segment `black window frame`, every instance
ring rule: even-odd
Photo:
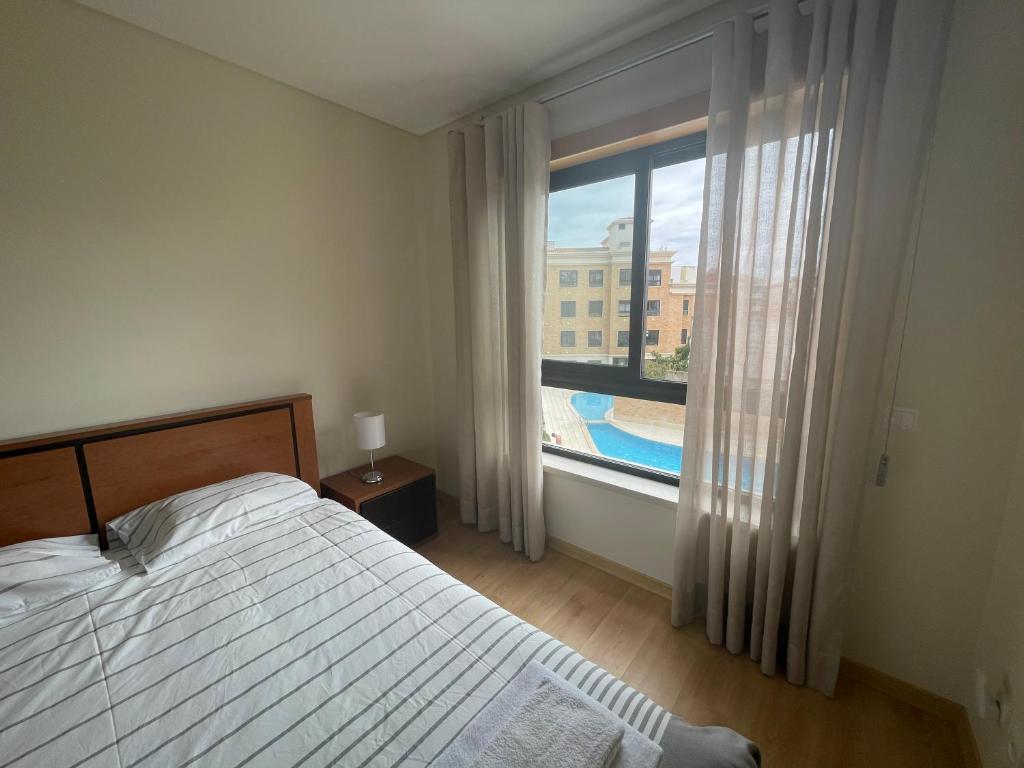
[[[552,193],[625,176],[634,176],[633,236],[631,252],[628,365],[593,365],[579,362],[546,358],[542,359],[542,385],[546,386],[686,405],[687,383],[647,379],[643,375],[647,335],[645,331],[646,295],[648,284],[648,248],[652,174],[655,169],[706,157],[706,134],[701,132],[662,143],[599,159],[551,172],[549,189]],[[605,457],[543,443],[544,451],[611,468],[631,474],[678,485],[678,476]],[[623,285],[619,269],[619,286]]]
[[[629,330],[618,330],[616,340],[616,348],[629,347]],[[625,343],[622,343],[624,337],[625,339]],[[622,335],[625,334],[625,337]]]
[[[647,287],[661,287],[663,284],[663,270],[660,268],[647,268]],[[657,278],[656,282],[652,280],[652,276],[656,274]]]
[[[657,317],[661,315],[661,299],[647,299],[647,302],[645,310],[648,317]],[[652,311],[652,306],[655,311]]]
[[[645,329],[644,336],[644,346],[657,346],[660,342],[660,329]],[[653,334],[653,339],[651,338],[650,334]]]
[[[618,302],[617,314],[621,317],[630,316],[631,314],[631,299],[619,299]],[[626,306],[626,310],[627,311],[623,312],[623,307],[624,303]]]
[[[632,272],[631,268],[619,268],[619,287],[631,287],[632,281]],[[624,276],[628,278],[624,282],[623,278]]]
[[[629,362],[627,366],[594,366],[579,362],[546,358],[542,360],[542,385],[547,386],[680,404],[686,403],[686,382],[670,382],[644,378],[643,374],[649,221],[651,178],[654,169],[705,157],[706,135],[702,132],[662,143],[599,159],[551,172],[550,177],[550,192],[555,192],[624,176],[634,176],[634,230],[631,271],[629,327],[630,335]]]
[[[565,319],[576,318],[576,300],[560,300],[560,318]],[[566,308],[571,304],[571,314],[566,314]]]

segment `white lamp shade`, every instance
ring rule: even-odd
[[[380,448],[385,445],[385,426],[383,413],[378,411],[355,412],[354,419],[357,447],[362,450],[371,450]]]

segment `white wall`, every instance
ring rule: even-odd
[[[1024,244],[1022,171],[1024,164],[1024,5],[1017,0],[957,2],[945,67],[901,372],[895,403],[920,410],[919,431],[892,435],[889,486],[867,491],[849,607],[844,654],[960,702],[969,702],[972,657],[1024,411]]]
[[[353,446],[351,412],[378,407],[387,413],[388,450],[432,463],[434,436],[430,341],[417,247],[414,190],[416,137],[78,5],[54,0],[6,0],[0,11],[0,439],[299,391],[313,393],[321,466],[324,474],[366,460]]]

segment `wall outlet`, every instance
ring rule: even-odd
[[[918,411],[914,409],[902,407],[893,407],[890,419],[891,428],[896,431],[916,431],[918,420]]]

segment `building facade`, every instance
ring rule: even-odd
[[[625,366],[628,362],[630,301],[632,270],[633,218],[614,219],[608,226],[608,234],[601,246],[586,248],[558,248],[549,246],[547,250],[543,337],[543,356],[547,358]],[[695,291],[696,267],[672,265],[673,250],[655,250],[648,253],[645,324],[645,356],[649,358],[655,353],[669,354],[689,341]]]

